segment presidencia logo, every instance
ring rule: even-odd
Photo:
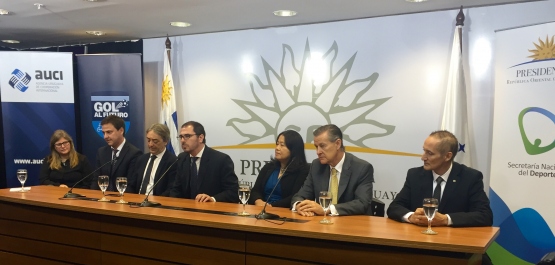
[[[553,37],[552,35],[550,40],[548,35],[546,38],[544,42],[541,38],[538,38],[538,43],[533,43],[536,48],[537,49],[529,50],[532,54],[533,55],[527,56],[535,61],[540,60],[555,59],[555,46],[554,35]]]
[[[531,49],[527,50],[532,54],[526,57],[533,59],[530,61],[523,62],[509,67],[510,68],[515,68],[516,72],[515,73],[514,78],[524,78],[531,77],[536,78],[547,77],[551,76],[555,73],[555,69],[552,67],[538,67],[534,68],[532,65],[539,63],[547,62],[555,60],[555,36],[546,36],[545,41],[538,37],[538,42],[533,42],[535,49]],[[527,83],[532,82],[529,80],[521,80],[517,81],[513,80],[509,80],[509,84],[516,83]]]
[[[526,134],[523,124],[523,119],[526,113],[535,112],[543,115],[547,117],[555,124],[555,115],[547,110],[537,107],[530,107],[522,110],[519,115],[518,122],[519,128],[525,149],[528,154],[532,155],[536,155],[544,153],[549,151],[555,148],[555,140],[550,144],[545,146],[541,146],[541,139],[535,139],[533,144],[529,139]]]
[[[115,115],[122,118],[125,123],[125,132],[128,132],[130,127],[130,119],[129,115],[130,111],[130,98],[128,93],[122,92],[117,92],[108,91],[104,92],[94,92],[91,96],[91,106],[93,115],[92,120],[92,127],[102,139],[104,137],[102,131],[101,121],[106,117],[110,115]]]
[[[9,80],[9,84],[12,88],[20,90],[21,92],[25,92],[28,88],[28,87],[29,82],[30,84],[31,78],[29,74],[18,69],[15,69],[11,74],[11,76]]]

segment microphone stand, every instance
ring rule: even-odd
[[[161,205],[160,203],[148,201],[148,198],[157,184],[164,178],[166,174],[171,168],[179,159],[178,157],[166,170],[158,180],[159,181],[156,181],[148,192],[145,198],[139,205],[141,207],[156,207]]]
[[[73,188],[78,184],[89,177],[90,176],[94,173],[96,172],[106,165],[110,163],[112,163],[116,161],[119,157],[115,157],[115,158],[107,162],[96,169],[74,184],[70,189],[62,198],[75,198],[84,197],[86,196],[75,193],[72,193]]]
[[[282,178],[279,178],[276,184],[273,188],[268,197],[265,203],[263,208],[259,214],[255,215],[255,218],[258,219],[263,219],[274,220],[282,218],[279,215],[275,214],[267,213],[265,210],[267,206],[268,202],[268,200],[272,195],[274,191],[279,184]],[[291,161],[286,167],[284,171],[284,174],[295,159],[296,157],[291,160]]]

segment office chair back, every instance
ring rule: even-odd
[[[373,216],[379,216],[384,217],[385,215],[385,204],[381,201],[377,199],[373,198],[371,203],[370,206],[372,213]]]

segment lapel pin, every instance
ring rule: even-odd
[[[456,182],[455,178],[453,181],[454,182]]]

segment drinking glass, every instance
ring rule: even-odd
[[[17,177],[20,182],[22,186],[20,191],[18,192],[26,192],[24,188],[24,184],[27,178],[27,170],[25,169],[18,169],[17,172]]]
[[[320,206],[324,209],[324,219],[320,221],[320,224],[332,224],[334,223],[330,220],[326,218],[326,214],[331,204],[332,200],[332,193],[328,191],[321,191],[319,194],[319,202]]]
[[[239,184],[238,194],[240,200],[243,205],[243,211],[237,214],[240,216],[248,216],[251,214],[245,211],[245,206],[249,199],[250,198],[251,188],[250,182],[244,181],[240,181]]]
[[[123,200],[124,194],[124,192],[127,186],[127,178],[125,177],[117,177],[116,180],[116,185],[117,189],[120,193],[120,200],[115,203],[123,204],[126,204],[127,202]]]
[[[109,183],[109,176],[105,175],[102,175],[98,177],[98,184],[102,192],[103,196],[102,198],[97,201],[106,202],[111,201],[105,197],[105,192],[108,187]]]
[[[431,235],[435,235],[439,233],[434,231],[431,228],[431,223],[434,217],[437,210],[438,204],[438,200],[434,198],[426,198],[424,199],[423,200],[423,209],[426,216],[428,220],[428,226],[427,230],[423,230],[422,233],[424,234]]]

